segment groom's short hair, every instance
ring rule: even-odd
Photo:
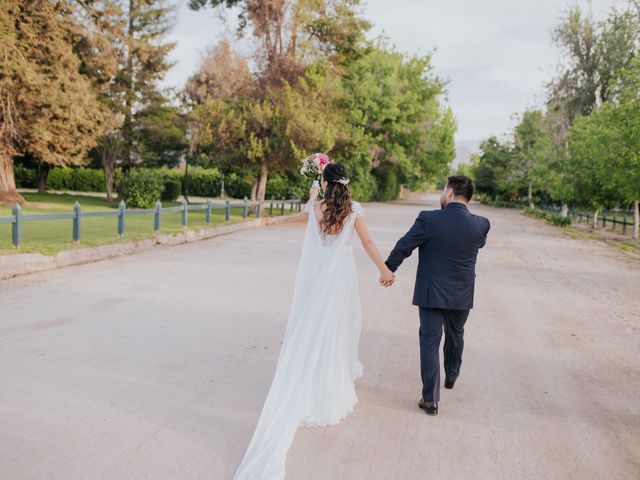
[[[458,197],[465,197],[469,201],[472,199],[474,191],[474,185],[472,179],[466,176],[460,175],[456,176],[449,176],[448,179],[447,188],[452,188],[455,196]]]

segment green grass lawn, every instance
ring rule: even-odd
[[[153,229],[154,215],[150,215],[137,215],[125,217],[125,233],[123,238],[117,237],[117,217],[90,217],[81,219],[81,243],[75,244],[72,239],[73,225],[72,219],[29,221],[23,221],[22,242],[19,249],[14,248],[11,242],[11,224],[0,224],[0,254],[21,252],[26,253],[37,252],[52,255],[63,250],[117,243],[153,237]],[[80,195],[24,193],[25,199],[32,204],[23,208],[23,214],[44,213],[71,212],[75,201],[79,201],[83,211],[117,210],[117,202],[109,202],[104,198]],[[165,234],[179,233],[185,231],[181,223],[181,212],[161,213],[160,233]],[[205,210],[197,210],[188,212],[188,230],[205,226]],[[211,226],[224,224],[224,209],[212,209]],[[230,223],[242,222],[242,207],[231,207]],[[11,215],[11,205],[0,205],[0,216]],[[180,206],[181,202],[163,202],[162,207]],[[274,216],[280,215],[280,211],[274,208]],[[263,213],[268,215],[268,208],[263,208]],[[285,215],[291,213],[287,205]],[[248,219],[256,218],[250,215]]]

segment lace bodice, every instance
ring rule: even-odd
[[[315,227],[322,244],[326,247],[330,247],[344,234],[350,237],[345,241],[349,245],[351,244],[352,234],[355,222],[355,218],[364,216],[364,208],[358,201],[352,201],[352,211],[350,216],[345,221],[345,225],[339,233],[335,234],[328,234],[322,231],[319,227],[319,221],[315,213],[314,203],[310,198],[305,207],[305,211],[310,213],[309,222],[313,222],[311,225]]]

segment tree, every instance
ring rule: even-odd
[[[121,158],[124,151],[124,143],[119,129],[114,128],[100,138],[94,150],[98,157],[105,173],[105,186],[107,194],[107,201],[113,201],[113,189],[115,181],[115,176],[117,160]]]
[[[567,167],[567,178],[573,183],[574,202],[579,205],[586,206],[594,210],[593,227],[597,228],[597,220],[600,210],[615,203],[615,192],[611,191],[603,181],[603,170],[605,166],[605,160],[600,154],[604,152],[593,142],[598,137],[603,141],[603,136],[599,134],[598,127],[594,121],[599,116],[595,110],[592,115],[580,117],[573,124],[568,138],[569,142],[569,161]]]
[[[456,155],[455,140],[455,135],[457,127],[453,112],[451,108],[443,105],[436,121],[433,126],[429,131],[429,147],[425,155],[418,157],[419,167],[419,174],[414,183],[409,185],[412,190],[424,187],[434,188],[435,182],[445,183],[449,165]]]
[[[253,191],[257,198],[264,199],[269,169],[295,169],[298,161],[312,151],[332,149],[338,123],[334,118],[331,82],[324,74],[320,66],[310,67],[302,78],[294,85],[285,84],[277,87],[269,87],[262,91],[255,87],[247,92],[243,89],[243,94],[217,98],[210,96],[201,104],[195,105],[190,115],[191,128],[197,135],[198,147],[215,151],[215,155],[223,161],[240,162],[252,165],[256,174]]]
[[[123,60],[114,89],[122,95],[120,108],[123,115],[122,136],[124,145],[123,158],[123,167],[128,170],[134,162],[134,154],[139,161],[139,154],[136,150],[136,114],[141,108],[152,105],[162,105],[166,100],[156,85],[172,65],[166,58],[176,43],[163,42],[171,28],[174,9],[166,0],[127,0],[124,7],[126,23],[123,46]]]
[[[229,42],[223,41],[208,50],[198,69],[188,80],[182,94],[184,109],[188,112],[187,125],[189,136],[188,155],[191,162],[207,165],[215,163],[219,166],[239,165],[246,162],[246,125],[240,115],[243,99],[253,97],[256,86],[246,59],[232,50]],[[259,176],[255,175],[250,199],[256,199]]]
[[[196,10],[207,6],[228,8],[236,5],[241,7],[241,33],[250,25],[258,44],[255,53],[255,71],[250,94],[241,102],[214,100],[207,108],[218,120],[230,125],[236,125],[225,112],[232,111],[242,114],[246,144],[240,138],[232,141],[243,144],[247,162],[255,173],[254,190],[258,198],[264,199],[269,171],[273,169],[291,168],[306,152],[331,148],[334,142],[331,131],[338,127],[327,120],[332,113],[334,87],[338,65],[346,59],[356,57],[368,23],[358,18],[354,11],[360,2],[355,0],[307,1],[269,0],[191,0],[190,6]],[[196,117],[202,121],[202,108]]]
[[[78,38],[83,38],[84,31],[76,22],[75,4],[71,2],[35,2],[14,0],[0,3],[0,139],[0,202],[25,201],[16,191],[12,157],[27,153],[49,164],[58,165],[78,164],[84,161],[84,155],[100,135],[109,128],[111,120],[100,104],[86,69],[89,64],[83,62],[74,50]]]
[[[623,73],[627,86],[622,92],[618,103],[610,102],[603,105],[601,109],[579,119],[574,123],[570,136],[569,148],[573,159],[577,167],[576,172],[583,175],[588,170],[589,192],[590,202],[610,203],[614,202],[626,206],[632,203],[634,215],[633,238],[638,241],[639,217],[638,204],[640,197],[640,62],[636,60],[631,69]],[[598,187],[593,189],[593,183]]]
[[[612,8],[604,21],[596,22],[590,14],[584,14],[578,6],[572,7],[555,31],[554,38],[558,44],[566,53],[568,64],[561,75],[549,84],[549,96],[548,105],[562,114],[565,119],[562,126],[564,148],[568,145],[566,136],[573,123],[582,116],[586,116],[598,111],[604,103],[615,101],[624,87],[621,74],[638,56],[640,45],[640,24],[637,13],[637,2],[633,1],[624,9]],[[564,153],[559,151],[557,141],[552,156],[557,160],[546,164],[553,167],[547,176],[555,186],[554,190],[564,198],[573,197],[569,200],[595,208],[593,222],[596,227],[599,209],[613,200],[611,195],[600,182],[597,163],[589,162],[582,152],[577,158],[573,155],[578,147]],[[589,130],[590,125],[586,124],[575,128],[580,131]],[[567,210],[563,199],[563,211]],[[578,133],[573,139],[581,138]]]
[[[122,159],[124,148],[122,137],[123,110],[122,105],[123,94],[122,85],[119,80],[125,56],[125,32],[126,20],[119,0],[94,0],[80,2],[83,8],[78,11],[78,23],[89,26],[85,35],[78,36],[75,49],[82,62],[82,70],[90,79],[104,110],[111,120],[110,125],[106,132],[97,139],[96,146],[89,153],[89,157],[98,157],[105,173],[105,185],[108,201],[113,200],[116,162]]]
[[[455,156],[453,137],[455,130],[455,122],[451,111],[442,106],[439,98],[444,92],[443,82],[433,75],[430,56],[406,56],[388,47],[382,42],[370,48],[366,54],[346,68],[342,80],[343,92],[339,101],[339,107],[345,118],[345,128],[339,129],[349,137],[336,151],[336,155],[348,164],[355,160],[352,152],[359,152],[367,162],[368,169],[380,180],[386,181],[391,174],[397,181],[392,199],[398,196],[400,183],[415,189],[423,186],[437,176],[446,174],[448,164]],[[369,192],[371,199],[376,192]],[[359,147],[352,144],[359,141]]]
[[[569,116],[563,103],[550,100],[547,104],[544,112],[542,128],[545,139],[540,156],[530,172],[533,182],[542,193],[554,200],[562,203],[562,216],[568,216],[568,204],[574,201],[576,197],[574,186],[571,179],[569,170],[570,164],[567,146],[568,142],[567,137],[571,126]]]
[[[207,6],[225,8],[240,7],[238,35],[242,35],[250,25],[253,35],[259,40],[260,46],[256,53],[259,61],[258,69],[263,82],[279,85],[284,79],[290,83],[303,73],[305,64],[322,59],[327,60],[334,65],[343,65],[358,58],[366,48],[365,33],[370,29],[370,23],[358,15],[359,0],[189,0],[191,9],[198,10]]]
[[[473,176],[476,182],[477,192],[486,194],[495,199],[497,198],[511,200],[517,196],[517,188],[511,181],[511,177],[510,173],[513,169],[513,165],[516,157],[513,146],[507,142],[500,142],[494,135],[481,143],[480,148],[481,153],[476,162],[472,167]]]
[[[142,164],[151,167],[167,166],[172,167],[177,166],[180,158],[187,146],[185,134],[186,130],[186,121],[185,116],[176,106],[152,104],[137,112],[136,119],[138,126],[136,132],[137,154]]]
[[[224,40],[212,48],[208,49],[197,71],[188,79],[183,92],[183,98],[188,107],[205,103],[208,98],[223,99],[250,95],[254,86],[252,76],[246,59],[233,51],[229,42]]]
[[[370,24],[358,15],[359,0],[281,0],[263,1],[191,0],[191,6],[197,9],[206,6],[241,7],[241,31],[250,25],[258,43],[254,74],[250,81],[244,80],[248,68],[223,45],[210,54],[239,73],[241,89],[211,67],[207,60],[188,84],[191,98],[199,98],[190,115],[192,139],[201,146],[205,136],[216,141],[216,156],[233,159],[232,150],[246,152],[246,162],[256,174],[254,189],[258,198],[264,197],[269,170],[295,169],[298,161],[311,151],[325,151],[347,164],[353,176],[351,185],[358,198],[369,199],[384,191],[394,199],[398,194],[401,183],[416,189],[446,173],[448,163],[454,156],[453,138],[455,123],[452,112],[442,104],[439,97],[444,93],[444,83],[433,74],[429,56],[404,56],[380,42],[376,45],[366,41],[365,34]]]
[[[562,73],[548,85],[550,97],[564,103],[571,122],[580,115],[588,115],[594,107],[608,101],[614,93],[615,81],[622,69],[627,67],[638,54],[640,35],[640,25],[630,9],[622,10],[612,8],[607,19],[597,23],[590,14],[585,14],[578,5],[570,8],[566,16],[554,31],[554,39],[565,54],[562,58],[567,60],[568,64]]]
[[[528,110],[523,113],[519,124],[515,127],[514,134],[514,141],[517,159],[514,165],[514,170],[512,174],[516,183],[523,184],[527,190],[527,196],[529,208],[533,208],[534,206],[532,197],[534,178],[533,174],[536,166],[541,160],[548,146],[549,137],[545,134],[544,115],[541,110]]]

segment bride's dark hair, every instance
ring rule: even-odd
[[[319,227],[327,234],[334,234],[341,231],[345,218],[352,212],[352,200],[348,185],[339,182],[340,179],[347,179],[347,173],[344,165],[337,163],[328,163],[324,169],[322,175],[324,180],[328,182],[323,201],[326,207]]]

